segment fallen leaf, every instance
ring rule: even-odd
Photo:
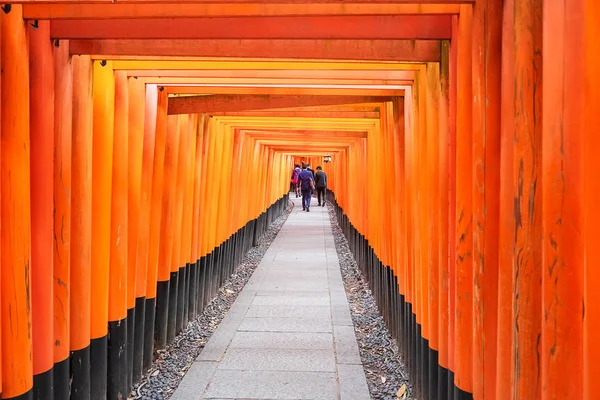
[[[158,370],[154,370],[156,371],[152,372],[151,376],[154,377],[155,377],[161,372]]]
[[[406,392],[407,388],[405,384],[404,384],[398,389],[397,394],[397,398],[401,399],[405,399],[406,397]]]
[[[382,383],[385,383],[387,379],[385,378],[387,377],[382,376],[381,379]]]

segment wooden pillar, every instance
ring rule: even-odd
[[[572,0],[564,3],[546,1],[543,16],[543,118],[541,140],[543,145],[541,166],[543,209],[542,298],[543,312],[532,316],[542,320],[541,356],[533,354],[541,360],[541,379],[542,399],[583,398],[582,381],[584,356],[583,338],[584,294],[584,194],[583,190],[585,90],[585,40],[584,1]],[[533,9],[534,16],[539,17],[538,10]],[[542,101],[536,96],[535,101]],[[533,89],[539,90],[539,85]]]
[[[498,312],[497,349],[512,349],[514,341],[512,328],[512,271],[513,263],[515,222],[514,215],[513,160],[514,156],[513,141],[515,125],[513,100],[516,96],[514,81],[515,77],[514,66],[515,62],[514,29],[514,0],[505,0],[503,12],[501,78],[501,153],[500,166],[499,247],[498,270]],[[501,399],[506,396],[506,388],[511,386],[511,357],[512,351],[498,351],[496,358],[496,398]]]
[[[71,229],[71,265],[70,310],[71,388],[71,400],[90,400],[90,378],[91,292],[92,202],[92,153],[93,131],[92,62],[90,56],[73,56],[73,97],[72,156]]]
[[[473,298],[474,302],[473,327],[473,398],[495,399],[497,312],[498,290],[497,286],[498,274],[498,238],[500,174],[500,123],[501,25],[502,0],[483,0],[474,5],[472,62],[473,70],[473,170],[473,264],[474,271],[473,282]]]
[[[31,171],[31,266],[33,365],[34,383],[34,399],[53,398],[53,366],[54,362],[53,345],[53,304],[53,259],[54,253],[53,232],[54,146],[54,63],[52,57],[52,44],[50,40],[50,21],[39,21],[37,29],[28,26],[29,45],[30,99]]]
[[[438,154],[438,171],[439,209],[438,217],[439,233],[438,251],[439,255],[439,306],[438,325],[439,329],[438,378],[437,399],[443,399],[448,394],[448,373],[449,365],[448,361],[449,355],[448,345],[449,327],[449,280],[448,269],[449,265],[448,248],[449,186],[449,71],[450,42],[444,41],[442,45],[442,55],[440,63],[440,98],[438,114],[439,121]]]
[[[111,209],[112,189],[114,122],[115,85],[111,61],[94,61],[93,70],[93,146],[92,169],[92,229],[91,292],[91,400],[105,400],[108,378],[107,373],[107,338],[109,315],[109,277],[111,238]]]
[[[22,18],[22,5],[12,5],[10,13],[0,12],[1,26],[1,82],[1,168],[0,172],[1,188],[1,275],[2,375],[2,394],[4,398],[21,396],[31,399],[33,382],[31,294],[31,228],[30,199],[30,119],[29,58],[25,24]]]
[[[600,391],[600,381],[598,374],[597,361],[600,357],[600,300],[600,268],[600,208],[600,181],[595,178],[600,166],[600,160],[596,150],[600,145],[600,138],[597,134],[597,128],[600,124],[600,76],[598,72],[600,65],[600,54],[597,50],[595,38],[600,37],[600,26],[597,22],[600,18],[600,4],[593,0],[585,0],[584,26],[585,44],[584,52],[585,72],[585,118],[583,131],[584,179],[584,228],[583,235],[585,248],[584,259],[584,300],[585,308],[583,332],[583,400],[592,400]]]
[[[139,224],[136,264],[135,311],[135,324],[132,374],[134,382],[138,382],[141,378],[143,371],[143,351],[145,344],[145,332],[147,328],[145,324],[147,292],[148,267],[152,196],[152,182],[154,174],[154,161],[157,107],[157,85],[146,85],[145,90],[143,131],[142,166],[141,174]],[[157,282],[154,273],[154,288]]]
[[[165,285],[168,294],[168,286],[159,279],[159,258],[167,244],[166,238],[162,242],[163,234],[162,216],[163,212],[163,193],[165,193],[163,176],[163,172],[167,164],[165,149],[167,134],[167,116],[168,96],[164,89],[157,93],[156,123],[151,194],[149,239],[145,314],[144,329],[144,342],[143,369],[147,370],[151,365],[155,335],[155,319],[158,312],[157,296],[159,285],[164,293]],[[160,264],[162,269],[164,265]]]
[[[127,341],[128,356],[127,381],[128,392],[132,390],[133,383],[133,369],[135,340],[142,332],[136,332],[137,320],[144,321],[135,313],[136,303],[137,265],[140,225],[142,167],[144,132],[145,94],[145,85],[141,80],[132,77],[127,80],[128,88],[128,174],[128,204],[127,215],[128,219],[127,226],[128,230],[127,239],[127,332],[128,336]]]
[[[456,243],[455,332],[455,381],[458,399],[467,398],[468,394],[472,392],[472,342],[473,284],[473,238],[472,167],[473,163],[472,154],[473,145],[472,140],[472,54],[471,44],[472,26],[472,11],[471,6],[461,6],[461,11],[458,22],[457,53],[457,94],[456,161]]]
[[[162,212],[160,223],[160,245],[158,257],[158,266],[156,302],[155,337],[155,344],[160,349],[165,348],[167,341],[168,321],[171,307],[170,300],[171,260],[173,243],[174,221],[173,215],[176,195],[176,177],[179,146],[178,123],[178,115],[167,116],[166,143],[164,159],[164,177],[163,181]],[[149,246],[152,250],[152,240]],[[159,128],[157,123],[157,133]]]
[[[66,398],[70,392],[70,367],[69,363],[70,343],[70,295],[71,281],[70,277],[71,201],[72,188],[71,184],[72,152],[73,92],[73,73],[68,41],[56,42],[53,49],[55,81],[54,122],[54,210],[54,284],[54,390],[55,398]]]
[[[114,133],[112,175],[111,215],[110,234],[110,256],[108,314],[108,386],[107,395],[109,399],[119,399],[127,397],[128,393],[127,382],[128,369],[127,354],[127,311],[128,267],[127,263],[128,237],[128,126],[128,91],[126,71],[119,70],[114,72],[115,87],[114,110]]]

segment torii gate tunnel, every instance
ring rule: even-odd
[[[202,310],[247,251],[286,207],[293,164],[301,160],[324,166],[340,224],[408,366],[417,396],[424,399],[598,399],[600,388],[600,300],[600,134],[600,2],[596,0],[184,0],[23,0],[1,5],[0,265],[1,387],[4,399],[123,399],[152,363],[153,350],[164,348]]]

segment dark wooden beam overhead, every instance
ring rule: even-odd
[[[55,39],[210,39],[359,39],[367,40],[436,39],[450,39],[452,31],[452,17],[448,15],[392,15],[388,16],[301,16],[279,17],[195,18],[112,19],[86,20],[55,20],[51,22],[51,37]]]
[[[173,97],[169,99],[168,114],[190,114],[201,113],[234,112],[267,109],[273,110],[279,108],[350,104],[371,103],[375,103],[391,101],[393,97],[349,96],[307,96],[285,95],[215,95],[211,96],[203,96]]]
[[[359,60],[373,61],[435,62],[440,60],[441,48],[439,41],[434,40],[281,40],[250,39],[246,40],[186,40],[161,40],[70,40],[70,53],[75,54],[87,54],[99,56],[130,56],[211,57],[297,59]]]

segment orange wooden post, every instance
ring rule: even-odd
[[[152,179],[149,238],[146,296],[146,304],[144,328],[144,342],[143,369],[146,370],[150,367],[152,360],[154,340],[158,341],[159,333],[155,327],[155,323],[158,313],[158,289],[161,288],[163,294],[168,292],[168,283],[163,283],[159,276],[159,264],[161,272],[164,267],[159,263],[161,254],[165,251],[164,247],[169,243],[166,238],[162,242],[163,234],[163,224],[162,220],[163,208],[163,194],[166,193],[164,186],[163,173],[167,165],[165,150],[167,135],[167,115],[168,97],[166,91],[159,91],[157,95],[155,138]]]
[[[449,199],[448,208],[448,306],[449,313],[448,318],[448,367],[450,372],[448,378],[448,386],[449,394],[453,395],[455,384],[454,385],[456,322],[455,314],[456,300],[455,296],[456,286],[456,253],[457,249],[456,208],[457,201],[456,170],[457,120],[457,98],[458,94],[457,85],[458,53],[458,16],[454,16],[452,26],[453,31],[452,34],[453,39],[450,44],[449,55],[449,99],[448,164],[448,175],[449,179],[448,188],[448,195]]]
[[[173,236],[174,232],[174,212],[176,196],[176,178],[179,147],[178,116],[167,116],[167,124],[166,143],[164,159],[164,171],[162,205],[162,213],[160,221],[160,245],[158,257],[158,266],[156,302],[155,333],[155,342],[158,349],[166,347],[168,337],[168,320],[171,313],[170,288],[172,261]],[[159,99],[159,116],[161,112]],[[157,133],[159,128],[157,120]],[[152,250],[152,240],[150,244]]]
[[[585,26],[583,1],[579,0],[566,3],[544,2],[543,25],[543,90],[540,90],[540,74],[534,75],[534,107],[532,115],[537,118],[542,100],[537,91],[543,92],[543,121],[536,124],[535,134],[544,146],[533,155],[538,158],[541,149],[542,198],[543,202],[542,297],[543,310],[531,316],[542,321],[542,333],[541,354],[531,354],[541,360],[541,381],[542,399],[583,398],[582,380],[584,359],[583,332],[583,320],[587,311],[582,301],[584,297],[584,210],[584,148],[585,88]],[[539,10],[534,8],[531,12],[535,19],[537,35],[541,32]],[[533,67],[534,73],[538,71],[541,61],[538,57]],[[534,51],[538,52],[540,37],[534,36],[535,44]],[[540,351],[538,341],[534,350]],[[586,127],[593,130],[598,127]]]
[[[200,206],[202,161],[203,137],[203,131],[205,116],[202,116],[198,122],[195,132],[193,132],[196,136],[196,147],[194,151],[193,191],[192,210],[191,256],[192,269],[190,276],[190,288],[189,319],[195,318],[197,314],[201,312],[198,307],[199,303],[198,299],[200,295],[199,289],[200,287],[200,249],[199,240]]]
[[[439,208],[439,258],[439,319],[438,323],[439,329],[439,349],[438,360],[439,370],[437,395],[440,400],[447,395],[448,389],[449,352],[448,345],[450,312],[452,312],[449,308],[449,253],[448,249],[449,209],[449,161],[450,157],[449,136],[449,70],[450,42],[442,42],[442,58],[440,62],[440,101],[439,105],[438,172]],[[455,214],[453,209],[450,214]]]
[[[152,197],[152,182],[154,175],[154,160],[157,114],[157,85],[146,85],[145,89],[143,132],[142,163],[140,193],[139,227],[137,247],[136,269],[135,304],[135,319],[132,376],[133,382],[139,382],[144,369],[143,364],[146,330],[152,331],[153,325],[146,326],[146,302],[154,299],[149,300],[147,296],[150,232]],[[156,276],[155,271],[153,275],[154,289],[156,286]]]
[[[31,270],[33,363],[34,385],[34,397],[39,398],[46,394],[53,398],[53,366],[54,362],[53,345],[53,306],[54,299],[53,292],[53,236],[54,145],[54,63],[52,57],[52,43],[50,39],[50,21],[40,21],[37,30],[29,25],[28,32],[30,49],[29,65],[31,94],[30,98],[31,170]]]
[[[600,76],[597,71],[600,66],[600,55],[595,44],[595,38],[600,37],[600,26],[597,22],[600,17],[600,4],[592,0],[585,0],[584,23],[585,46],[584,50],[585,64],[585,78],[586,86],[584,90],[585,100],[583,139],[585,145],[583,149],[584,161],[584,230],[583,235],[585,248],[584,269],[584,301],[585,307],[583,341],[583,400],[592,400],[600,390],[600,380],[598,374],[597,362],[600,357],[600,337],[598,333],[600,329],[600,285],[600,245],[599,241],[600,237],[600,182],[595,176],[600,168],[599,158],[596,150],[600,144],[597,128],[600,124]]]
[[[498,273],[498,236],[499,214],[500,124],[501,22],[502,2],[497,0],[485,0],[474,5],[473,34],[473,227],[474,306],[473,324],[473,398],[495,399],[497,311],[498,291],[497,287]]]
[[[54,255],[53,259],[54,267],[54,391],[55,398],[66,398],[70,392],[69,376],[70,372],[69,358],[70,348],[70,293],[71,281],[70,277],[71,199],[72,188],[71,184],[72,152],[73,71],[68,42],[64,41],[54,46],[53,52],[55,77],[54,122],[54,136],[55,140],[54,157]]]
[[[2,394],[4,398],[32,396],[33,376],[31,324],[31,235],[30,196],[30,153],[29,58],[25,24],[22,18],[22,5],[14,5],[8,14],[1,11],[1,62],[2,66],[1,109],[1,212],[2,227],[1,232],[1,278],[2,370]]]
[[[0,398],[2,395],[2,336],[1,332],[2,322],[2,310],[1,305],[2,301],[1,276],[1,266],[0,269]],[[3,45],[2,38],[2,18],[0,18],[0,106],[2,106],[2,101],[1,97],[2,89],[2,64],[2,49]],[[2,111],[0,108],[0,132],[2,131]],[[0,245],[0,263],[1,261],[1,243]],[[0,203],[1,201],[1,184],[0,186]],[[0,161],[1,159],[1,150],[0,152]],[[2,140],[0,139],[0,144]],[[1,209],[0,212],[1,215]]]
[[[196,263],[192,258],[192,233],[194,186],[195,160],[198,119],[198,115],[189,115],[188,135],[189,135],[187,152],[186,157],[186,174],[184,200],[184,208],[182,224],[184,233],[182,245],[182,249],[183,253],[182,258],[185,263],[184,280],[183,309],[183,319],[182,328],[185,329],[190,318],[190,290],[192,267],[192,262]]]
[[[429,259],[429,275],[427,291],[429,301],[428,322],[429,345],[428,376],[428,386],[425,393],[431,398],[437,397],[439,352],[439,320],[440,266],[439,239],[440,235],[439,216],[441,207],[439,188],[439,160],[440,120],[439,116],[440,102],[440,63],[428,63],[427,68],[427,137],[425,166],[428,177],[428,195],[429,199],[427,212],[429,219],[427,239],[427,251]]]
[[[538,398],[541,393],[540,379],[541,373],[538,360],[542,315],[541,281],[542,277],[541,258],[542,217],[541,178],[541,139],[542,61],[541,57],[542,43],[542,25],[541,0],[528,2],[515,2],[514,13],[514,24],[507,29],[514,29],[515,54],[514,65],[514,76],[515,96],[505,100],[513,102],[510,118],[514,118],[514,131],[510,133],[513,141],[514,152],[512,181],[514,197],[513,217],[515,221],[514,240],[513,268],[511,333],[515,339],[512,345],[512,389],[514,398]]]
[[[145,85],[141,80],[134,78],[127,79],[128,91],[128,140],[127,149],[128,167],[127,234],[127,345],[128,352],[127,357],[127,386],[129,392],[133,385],[133,368],[135,339],[140,333],[136,333],[137,323],[144,320],[135,311],[136,306],[137,266],[138,249],[140,233],[142,162],[143,155],[145,99]],[[141,358],[139,358],[140,371],[141,374]]]
[[[71,258],[70,315],[71,382],[71,399],[86,400],[90,398],[90,384],[91,288],[92,206],[92,153],[93,131],[92,62],[90,56],[73,56],[73,109],[72,144],[71,241],[70,254]]]
[[[457,52],[457,100],[456,155],[456,253],[455,322],[455,383],[459,398],[467,397],[467,393],[472,392],[472,350],[473,342],[472,337],[473,283],[473,245],[472,170],[472,81],[471,66],[472,52],[471,48],[472,22],[472,11],[471,6],[461,6],[461,12],[458,23]]]
[[[184,285],[183,276],[183,267],[181,263],[182,226],[183,208],[183,203],[185,184],[186,166],[185,161],[188,148],[188,115],[183,114],[175,116],[178,118],[176,133],[179,137],[178,145],[179,145],[176,174],[173,177],[176,183],[175,198],[173,213],[173,242],[171,256],[171,280],[169,296],[169,309],[167,333],[167,338],[168,344],[172,342],[177,334],[182,330],[183,306],[183,289]]]
[[[513,344],[512,317],[512,267],[513,263],[515,222],[513,211],[514,207],[513,168],[514,151],[513,147],[515,123],[513,115],[514,109],[512,100],[517,96],[514,83],[515,77],[514,65],[515,61],[514,30],[514,0],[505,0],[504,4],[502,36],[501,91],[501,148],[500,171],[499,241],[498,276],[498,311],[497,348],[501,350],[497,352],[496,385],[496,398],[501,399],[506,396],[506,388],[511,386],[511,359],[512,351],[502,351],[502,349],[512,349]]]
[[[108,385],[107,390],[108,398],[115,399],[127,397],[127,365],[127,294],[128,284],[127,280],[128,220],[128,90],[126,71],[119,70],[114,72],[115,87],[114,110],[114,137],[113,148],[112,183],[110,238],[110,256],[108,314]]]
[[[111,61],[94,61],[93,70],[93,146],[92,169],[92,221],[91,276],[91,339],[91,399],[103,400],[106,396],[107,384],[107,338],[109,315],[109,275],[111,240],[111,213],[114,125],[114,112],[115,90],[114,79]]]

